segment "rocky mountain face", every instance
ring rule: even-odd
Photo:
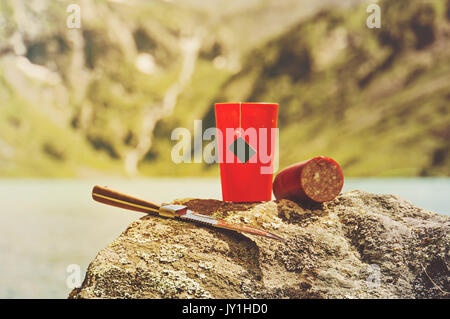
[[[0,153],[0,175],[5,176],[90,176],[98,174],[189,175],[216,174],[218,169],[203,164],[176,165],[171,160],[171,131],[178,126],[192,129],[194,119],[203,119],[203,129],[214,125],[213,102],[234,100],[271,101],[280,102],[280,166],[318,155],[332,156],[342,164],[347,175],[449,175],[449,93],[448,85],[450,73],[449,56],[450,2],[446,0],[424,1],[381,1],[382,29],[366,28],[366,5],[336,8],[336,1],[288,1],[284,5],[278,1],[250,1],[244,6],[241,1],[212,1],[204,7],[194,0],[172,3],[161,1],[133,1],[128,4],[112,1],[78,1],[81,11],[81,28],[68,28],[70,1],[21,0],[0,2]],[[339,1],[340,6],[359,1]]]
[[[82,169],[116,168],[115,162],[123,163],[125,172],[136,174],[138,163],[150,149],[153,129],[159,119],[173,111],[178,96],[191,77],[200,47],[199,30],[189,30],[190,20],[184,21],[187,26],[181,35],[182,11],[171,10],[180,20],[178,24],[168,20],[161,22],[156,17],[167,13],[168,7],[163,5],[148,5],[128,6],[107,1],[84,1],[79,2],[78,11],[71,11],[69,2],[37,1],[3,1],[0,8],[4,22],[1,30],[0,59],[1,96],[6,107],[1,117],[6,126],[2,132],[3,144],[8,145],[12,172],[28,168],[26,154],[35,153],[34,164],[45,176],[54,167],[60,170],[61,175],[79,175]],[[79,12],[81,21],[80,28],[70,26],[70,17]],[[188,19],[196,19],[196,12],[191,11]],[[30,138],[35,142],[30,145]]]
[[[227,81],[217,99],[224,100],[276,101],[280,103],[279,123],[280,129],[280,155],[281,163],[289,164],[321,154],[335,158],[341,163],[346,174],[361,176],[372,175],[449,175],[450,161],[449,149],[450,93],[448,84],[450,80],[450,1],[400,1],[381,1],[381,28],[370,29],[365,25],[368,15],[363,6],[348,10],[325,10],[306,22],[302,22],[281,36],[256,49],[249,54],[242,70]]]
[[[132,223],[124,233],[99,253],[89,266],[82,287],[72,291],[69,298],[448,298],[450,289],[449,277],[450,219],[414,206],[409,202],[392,195],[376,195],[359,191],[353,191],[338,196],[334,201],[311,207],[302,207],[293,202],[285,200],[248,204],[229,203],[213,200],[190,199],[175,201],[198,212],[266,229],[285,238],[281,241],[231,231],[212,229],[204,226],[150,216],[146,216]]]

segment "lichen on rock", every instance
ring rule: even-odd
[[[212,200],[190,199],[174,201],[186,205],[192,210],[248,225],[260,227],[283,236],[287,241],[278,241],[262,237],[146,215],[132,225],[110,245],[103,249],[91,263],[81,288],[72,291],[69,298],[449,298],[449,275],[450,218],[421,209],[393,195],[377,195],[359,191],[353,191],[338,196],[334,201],[304,208],[288,200],[253,203],[231,203]]]

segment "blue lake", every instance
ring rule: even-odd
[[[73,264],[80,265],[82,278],[89,263],[99,251],[118,236],[134,220],[140,218],[141,214],[122,210],[99,204],[93,201],[90,194],[93,184],[108,185],[113,188],[159,203],[188,197],[221,199],[219,179],[190,179],[133,179],[113,180],[107,179],[87,180],[47,180],[6,179],[0,180],[0,201],[1,205],[0,218],[0,298],[66,298],[71,290],[66,283],[68,275],[67,267]],[[427,178],[377,179],[366,178],[362,179],[345,179],[344,191],[358,189],[375,193],[394,194],[406,199],[418,206],[437,213],[450,215],[450,178]]]

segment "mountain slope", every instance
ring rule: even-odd
[[[346,174],[356,176],[431,175],[450,175],[450,85],[450,1],[382,1],[382,29],[370,29],[365,26],[367,15],[364,5],[351,10],[324,11],[305,23],[301,23],[282,36],[251,52],[242,71],[229,80],[216,100],[274,101],[280,103],[279,125],[281,129],[280,138],[280,160],[282,166],[317,155],[330,155],[341,163]]]
[[[280,167],[317,155],[330,155],[341,163],[347,176],[450,175],[449,60],[450,1],[382,1],[382,29],[366,28],[366,4],[350,8],[342,6],[360,1],[280,1],[270,0],[247,2],[214,0],[205,7],[196,0],[184,0],[180,2],[148,1],[79,1],[82,11],[82,29],[71,30],[66,27],[66,8],[70,1],[44,1],[36,2],[7,0],[0,3],[0,176],[83,176],[95,174],[162,175],[218,175],[217,165],[172,163],[170,134],[174,128],[185,127],[193,131],[193,120],[203,118],[203,129],[214,125],[213,103],[221,101],[272,101],[280,103]]]

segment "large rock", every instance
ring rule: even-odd
[[[409,202],[392,195],[376,195],[359,191],[353,191],[339,196],[334,201],[313,207],[301,207],[295,203],[287,200],[248,204],[235,204],[212,200],[179,200],[193,210],[267,229],[284,237],[284,242],[231,231],[213,229],[193,224],[150,216],[145,216],[131,224],[127,230],[97,255],[90,265],[81,288],[72,291],[69,298],[449,298],[449,218],[415,207]]]

